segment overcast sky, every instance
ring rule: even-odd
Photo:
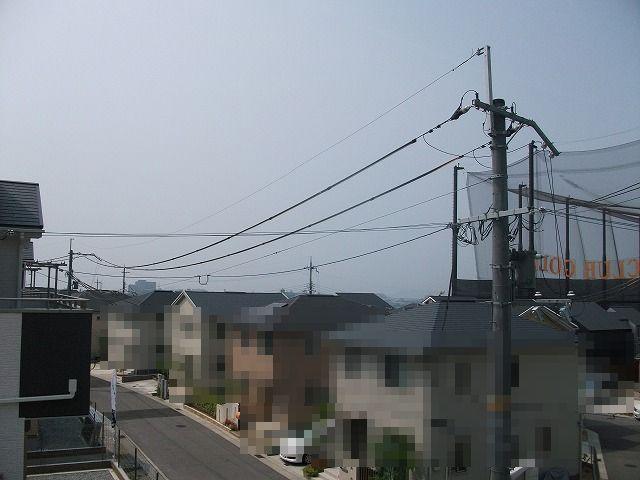
[[[640,3],[635,0],[618,1],[444,2],[344,2],[3,1],[0,5],[0,178],[40,183],[45,227],[48,232],[181,233],[233,232],[267,217],[401,145],[450,116],[466,90],[475,89],[486,99],[485,58],[477,57],[367,127],[246,200],[210,216],[258,190],[356,130],[488,44],[492,47],[494,95],[516,103],[519,114],[535,119],[561,150],[586,150],[640,139],[640,55]],[[320,292],[371,291],[414,298],[448,288],[451,232],[446,231],[370,256],[322,268],[314,277]],[[421,140],[386,161],[255,231],[286,231],[308,224],[419,174],[451,157],[435,151]],[[304,267],[312,255],[314,263],[324,263],[380,248],[435,230],[425,229],[341,233],[217,273],[234,275],[261,273]],[[97,255],[117,265],[137,265],[165,259],[212,242],[213,238],[88,238],[75,235],[74,250]],[[404,189],[320,225],[313,229],[342,229],[452,190],[451,166]],[[155,279],[164,288],[256,291],[301,290],[309,279],[305,271],[285,275],[211,280],[202,288],[195,280]],[[429,142],[446,151],[462,153],[488,140],[482,129],[484,115],[474,110],[428,137]],[[298,235],[218,261],[171,271],[132,272],[130,276],[206,275],[322,236]],[[363,228],[450,222],[451,195],[358,227]],[[247,237],[232,240],[161,267],[201,261],[247,247],[270,237]],[[36,241],[36,256],[42,260],[67,254],[70,238],[47,235]],[[78,258],[74,265],[81,278],[95,285],[96,274],[118,275],[118,271]],[[461,277],[475,276],[471,249],[462,249]],[[516,148],[536,137],[525,129],[511,143]],[[119,278],[101,277],[103,288],[120,288]],[[483,170],[472,158],[461,163],[469,171]],[[462,217],[467,211],[466,194],[460,193]],[[510,160],[524,156],[521,149]]]

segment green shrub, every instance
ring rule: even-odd
[[[311,465],[308,465],[303,468],[303,475],[306,477],[316,477],[318,476],[320,471],[316,468]]]

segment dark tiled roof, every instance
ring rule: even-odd
[[[121,308],[131,311],[136,311],[142,313],[163,313],[166,307],[170,306],[177,297],[180,292],[172,291],[157,290],[143,295],[129,297],[114,304],[114,307]]]
[[[372,293],[344,292],[335,292],[338,296],[354,302],[359,303],[363,305],[370,306],[382,309],[392,309],[392,306],[376,294]]]
[[[385,309],[371,307],[334,295],[300,295],[286,303],[274,303],[263,308],[249,309],[243,312],[239,322],[257,325],[261,328],[279,331],[318,332],[343,329],[352,324],[375,321],[384,315]]]
[[[106,290],[86,290],[77,294],[80,297],[89,300],[86,303],[88,308],[94,309],[98,309],[103,306],[110,305],[129,298],[129,296],[118,291]]]
[[[640,326],[640,311],[633,307],[629,306],[612,306],[612,310],[625,320],[632,322],[635,326]]]
[[[8,181],[0,181],[0,227],[26,228],[35,229],[43,229],[43,221],[39,185],[35,183],[31,183]]]
[[[226,317],[233,315],[239,314],[243,308],[255,307],[259,307],[278,302],[286,302],[289,300],[281,293],[257,293],[235,292],[214,292],[192,291],[186,291],[186,293],[196,306],[201,308],[204,314],[209,315],[216,315]]]
[[[615,312],[608,312],[604,309],[594,302],[572,302],[571,315],[574,322],[584,329],[591,331],[616,330],[630,330],[629,324],[625,321],[626,319],[622,314]]]
[[[376,324],[354,326],[347,331],[333,332],[329,337],[366,347],[416,348],[441,347],[482,348],[486,346],[491,329],[491,306],[485,303],[457,302],[448,304],[439,303],[424,305],[419,305],[412,308],[397,310]],[[573,343],[574,333],[559,331],[537,323],[513,316],[512,321],[512,340],[514,344],[545,344],[558,342],[569,345]]]

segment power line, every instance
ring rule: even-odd
[[[131,269],[140,269],[165,263],[198,253],[227,241],[283,215],[301,206],[360,174],[380,163],[411,145],[415,144],[420,136],[427,135],[440,128],[451,121],[453,117],[445,120],[423,133],[375,160],[369,163],[357,170],[298,202],[258,222],[222,239],[199,248],[163,260],[130,266]]]
[[[434,231],[383,247],[347,257],[315,265],[314,268],[327,266],[357,259],[404,245],[430,236],[448,229],[450,227],[444,227]],[[203,276],[199,275],[190,277],[157,277],[160,278],[179,278],[183,281],[204,277],[209,278],[250,278],[279,275],[293,273],[308,270],[308,266],[293,268],[284,270],[246,274],[226,275],[213,275],[209,274]],[[75,274],[80,272],[74,272],[73,278],[88,289],[97,290],[96,288],[79,279]],[[146,277],[150,279],[155,277]],[[113,276],[111,275],[102,275],[105,276]]]
[[[371,197],[321,219],[279,236],[254,245],[219,256],[204,260],[176,266],[166,267],[144,268],[127,267],[135,270],[156,271],[163,271],[189,267],[208,263],[233,256],[274,242],[295,234],[300,231],[313,227],[319,224],[337,217],[341,215],[407,186],[427,176],[456,161],[460,160],[463,156],[454,157],[421,174]],[[464,155],[470,152],[466,152]]]
[[[475,57],[483,54],[483,48],[477,48],[471,55],[449,70],[443,73],[430,82],[404,98],[399,102],[383,111],[367,122],[346,135],[337,140],[330,145],[303,161],[299,163],[288,171],[249,194],[209,215],[202,218],[176,231],[175,233],[182,231],[217,215],[247,200],[285,178],[303,166],[338,146],[356,135],[371,125],[407,102],[435,84],[445,77],[456,71]]]

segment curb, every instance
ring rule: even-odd
[[[608,476],[602,451],[601,446],[599,439],[599,435],[594,431],[585,428],[584,431],[586,432],[589,444],[593,446],[595,450],[596,457],[594,461],[597,465],[599,480],[608,480]]]

